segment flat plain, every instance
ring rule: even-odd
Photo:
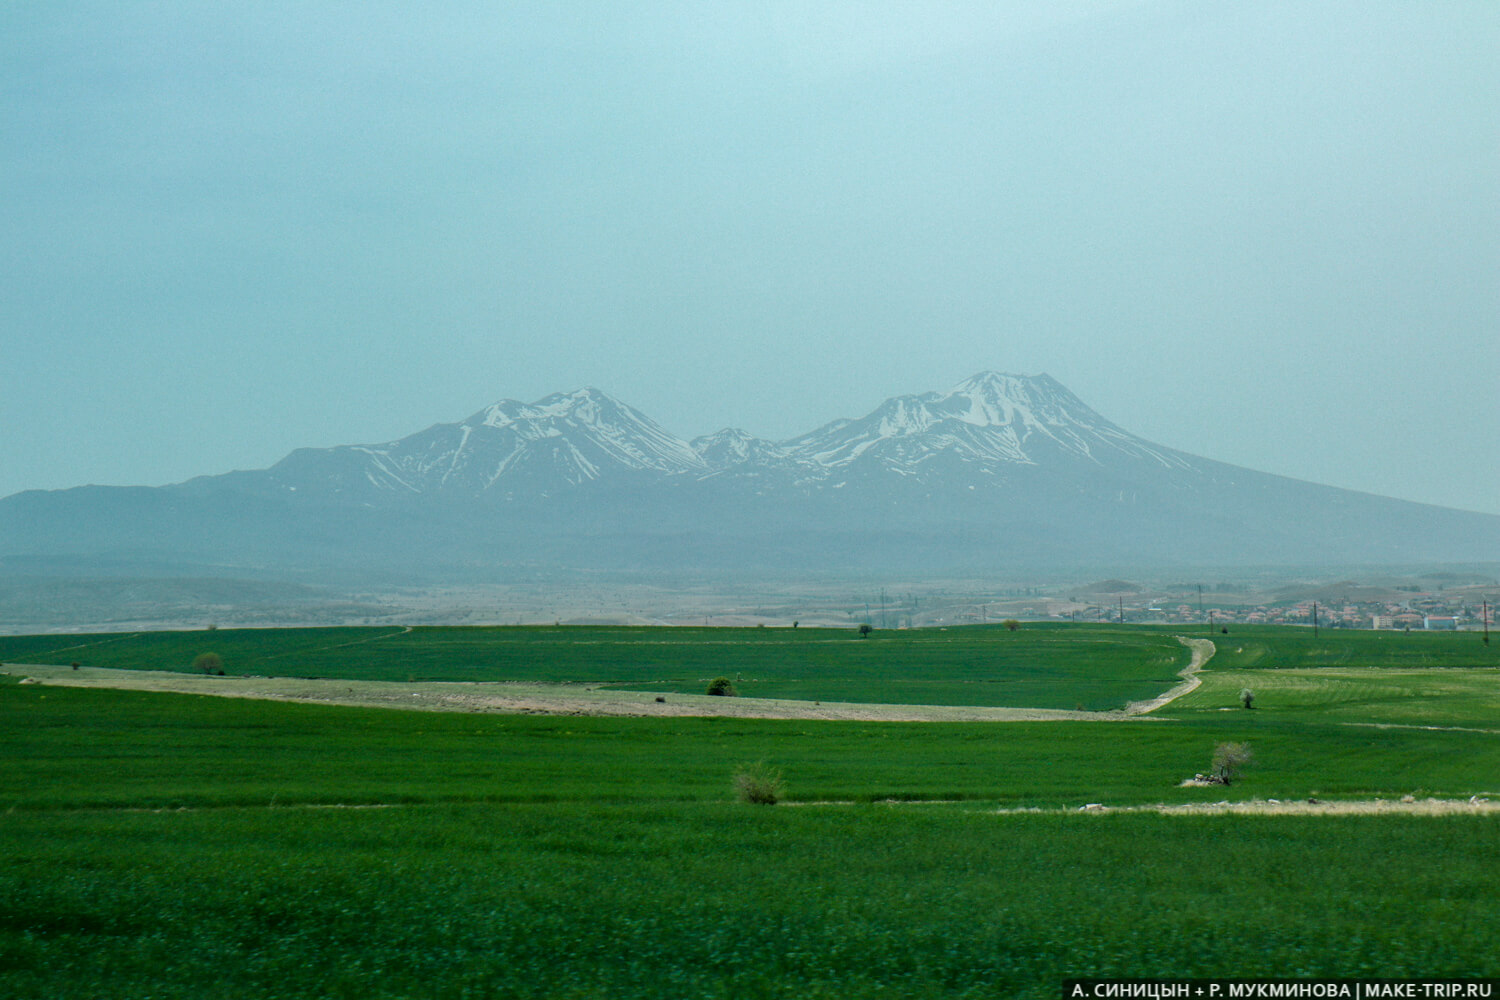
[[[1126,628],[1033,628],[1012,633],[1002,628],[879,630],[863,638],[854,629],[535,626],[496,627],[254,629],[74,636],[0,637],[0,661],[188,671],[199,653],[218,653],[227,674],[309,677],[374,681],[520,682],[579,683],[649,692],[703,694],[712,678],[727,675],[745,696],[820,701],[1104,710],[1153,695],[1172,684],[1189,657],[1184,646],[1167,632]]]
[[[1411,635],[1242,628],[1220,636],[1198,689],[1135,722],[897,722],[420,712],[20,683],[24,666],[0,683],[0,747],[11,766],[0,789],[0,994],[59,997],[1055,996],[1064,976],[1497,976],[1492,928],[1500,924],[1500,819],[1480,803],[1500,794],[1499,658],[1473,634]],[[234,671],[378,682],[543,680],[617,684],[671,693],[719,674],[741,678],[742,693],[860,694],[872,703],[919,687],[960,704],[1116,707],[1172,686],[1187,650],[1166,630],[1026,626],[1014,634],[998,627],[858,635],[841,631],[756,629],[305,630],[0,639],[0,660],[182,670],[210,647]],[[1312,815],[1136,812],[1129,808],[1227,803],[1386,802],[1450,802],[1445,814]],[[772,808],[734,801],[734,769],[759,760],[784,772],[785,800]],[[1225,740],[1249,742],[1256,758],[1232,786],[1183,787]],[[1256,691],[1255,709],[1239,707],[1243,688]],[[989,699],[960,700],[978,684]]]

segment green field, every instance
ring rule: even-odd
[[[1447,668],[1500,667],[1500,636],[1490,646],[1483,643],[1480,635],[1473,632],[1407,632],[1392,630],[1321,629],[1316,636],[1307,627],[1283,626],[1237,626],[1232,633],[1209,635],[1219,647],[1216,666],[1221,669],[1268,670],[1341,667],[1366,667],[1424,669]]]
[[[94,636],[0,637],[0,661],[188,671],[200,652],[218,653],[227,673],[404,681],[574,681],[649,691],[703,693],[714,676],[729,676],[743,696],[849,702],[1108,709],[1153,696],[1171,685],[1188,660],[1187,650],[1168,633],[1141,629],[1032,627],[1012,633],[999,626],[881,631],[862,639],[853,629],[736,629],[520,626],[487,628],[264,629],[141,633]]]
[[[1218,651],[1200,689],[1173,705],[1173,714],[1182,715],[1236,704],[1238,692],[1247,688],[1255,693],[1256,712],[1264,718],[1311,723],[1424,726],[1459,726],[1500,730],[1500,642],[1487,646],[1473,633],[1414,633],[1341,630],[1323,632],[1315,639],[1306,628],[1262,628],[1218,637]]]
[[[423,713],[0,683],[0,901],[0,995],[20,997],[1053,997],[1064,976],[1500,976],[1492,929],[1500,923],[1500,816],[1091,815],[1080,805],[1500,795],[1494,656],[1470,634],[1385,651],[1361,635],[1314,639],[1303,630],[1237,630],[1209,665],[1201,689],[1170,705],[1159,722],[881,723]],[[948,657],[939,631],[892,650],[939,688],[993,653],[992,663],[1027,641],[1047,655],[1049,697],[1064,697],[1070,669],[1080,686],[1167,669],[1151,695],[1169,684],[1182,647],[1160,630],[973,630]],[[653,653],[648,630],[604,630],[599,656],[540,630],[475,630],[453,670],[471,670],[502,633],[536,644],[481,665],[542,670],[553,653],[625,671],[635,650],[658,659],[633,679],[691,664],[760,663],[756,677],[800,649],[799,671],[811,672],[820,637],[774,646],[777,630],[670,632]],[[407,658],[383,652],[364,669],[443,675],[441,647],[422,651],[420,632],[301,630],[212,634],[229,667],[243,654],[299,672],[316,652],[318,672],[360,669],[360,653],[396,640],[418,644]],[[109,645],[136,656],[131,638],[71,651],[79,636],[0,639],[0,659],[101,662]],[[1226,788],[1180,787],[1223,739],[1250,742],[1256,760],[1241,782]],[[769,808],[735,803],[729,779],[736,766],[763,759],[786,773],[788,802]],[[884,641],[833,634],[857,651],[827,662],[845,671]],[[171,633],[181,667],[207,635]],[[1256,710],[1235,708],[1242,685],[1257,689]]]

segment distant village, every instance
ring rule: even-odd
[[[1108,579],[1078,588],[1021,588],[966,602],[956,594],[946,595],[947,601],[930,600],[931,613],[904,620],[916,624],[994,623],[1013,618],[1023,620],[1197,625],[1220,628],[1242,623],[1410,631],[1476,631],[1496,628],[1500,581],[1467,579],[1457,586],[1405,583],[1373,586],[1356,583],[1285,585],[1264,592],[1252,586],[1224,584],[1201,587],[1176,583],[1155,587]]]
[[[1372,599],[1269,601],[1252,604],[1224,604],[1208,601],[1200,606],[1196,601],[1167,601],[1145,602],[1127,597],[1117,600],[1114,607],[1100,600],[1063,616],[1054,611],[1049,618],[1071,618],[1078,621],[1122,621],[1142,623],[1247,624],[1276,624],[1385,630],[1477,630],[1495,626],[1496,604],[1488,595],[1463,592],[1417,592],[1408,597]]]
[[[1174,623],[1220,623],[1315,625],[1323,627],[1411,630],[1453,630],[1483,628],[1486,615],[1483,603],[1476,605],[1430,598],[1424,598],[1405,602],[1355,602],[1332,606],[1313,601],[1302,601],[1289,606],[1260,605],[1249,608],[1208,607],[1202,612],[1188,603],[1168,607],[1149,607],[1126,613],[1126,621]],[[1108,608],[1095,607],[1092,619],[1080,615],[1078,620],[1111,620]],[[1495,607],[1488,608],[1488,618],[1493,625]]]

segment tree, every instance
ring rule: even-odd
[[[1253,702],[1255,697],[1254,693],[1251,689],[1245,688],[1240,693],[1239,698],[1244,708],[1249,709],[1253,708]]]
[[[716,696],[737,697],[738,693],[732,681],[725,676],[720,676],[713,679],[708,686],[707,695]]]
[[[193,668],[205,674],[223,674],[222,659],[217,653],[207,652],[198,655],[193,662]]]
[[[868,623],[864,623],[859,626],[858,631],[859,635],[863,638],[867,638],[869,634],[873,631],[873,627]]]
[[[1225,742],[1217,745],[1212,758],[1210,771],[1207,780],[1214,783],[1228,785],[1238,778],[1242,769],[1250,762],[1252,755],[1249,744],[1241,742]]]
[[[735,770],[733,777],[734,788],[741,801],[754,804],[775,804],[785,793],[785,783],[780,769],[771,767],[764,760],[753,764],[742,765]]]
[[[1005,619],[1002,623],[1006,629],[1012,632],[1017,631],[1020,627],[1020,622],[1015,619]]]

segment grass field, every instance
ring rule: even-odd
[[[703,693],[714,676],[730,676],[742,696],[849,702],[955,705],[1011,705],[1042,708],[1105,710],[1150,697],[1171,685],[1189,657],[1183,646],[1166,632],[1137,629],[1031,627],[1012,633],[999,626],[881,631],[863,639],[852,629],[735,629],[519,626],[483,628],[221,630],[85,636],[0,637],[0,662],[83,663],[94,666],[188,671],[198,653],[219,653],[227,673],[405,681],[575,681],[648,691]]]
[[[1474,633],[1414,633],[1335,630],[1313,637],[1306,628],[1263,628],[1220,636],[1211,670],[1205,673],[1200,689],[1173,705],[1173,714],[1212,710],[1237,703],[1238,692],[1247,688],[1255,693],[1256,712],[1288,721],[1382,725],[1475,727],[1500,731],[1500,643],[1487,646]]]
[[[1315,636],[1308,627],[1280,626],[1238,626],[1230,633],[1209,636],[1219,645],[1219,668],[1257,670],[1344,667],[1369,667],[1414,669],[1500,667],[1500,641],[1485,646],[1479,634],[1472,632],[1322,629]]]
[[[1325,664],[1309,633],[1267,634],[1254,664],[1243,634],[1209,663],[1202,688],[1165,708],[1166,720],[1119,723],[878,723],[420,713],[0,683],[0,896],[0,995],[22,997],[1054,997],[1064,976],[1500,976],[1492,931],[1500,922],[1500,818],[1493,815],[1319,817],[1078,813],[1080,805],[1500,795],[1499,728],[1483,700],[1497,682],[1453,635],[1424,648],[1430,673],[1400,655]],[[1223,739],[1250,742],[1256,758],[1243,781],[1227,788],[1180,787]],[[789,803],[768,808],[734,802],[729,778],[737,766],[762,759],[785,772]],[[1041,631],[1059,662],[1074,637],[1080,674],[1114,669],[1096,641],[1119,630]],[[43,658],[48,639],[5,640],[0,659]],[[1142,631],[1141,660],[1182,649],[1163,632]],[[925,646],[934,683],[965,665]],[[271,652],[331,633],[263,635]],[[763,630],[703,633],[703,638],[766,641]],[[1244,685],[1258,690],[1256,710],[1233,708]],[[1025,637],[981,629],[975,645]],[[188,661],[201,634],[176,634]],[[618,641],[598,663],[630,659]]]

